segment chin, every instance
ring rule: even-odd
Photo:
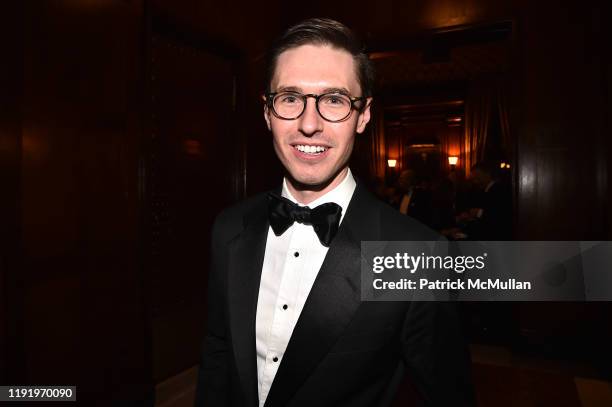
[[[300,185],[308,187],[316,187],[323,186],[329,183],[330,179],[328,178],[318,176],[297,176],[291,175],[291,178]]]
[[[340,171],[324,170],[326,171],[319,171],[310,173],[301,171],[289,171],[289,175],[293,181],[302,186],[311,188],[315,190],[324,188],[334,181],[336,177]]]

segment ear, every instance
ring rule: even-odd
[[[373,99],[374,98],[370,97],[366,99],[366,103],[365,107],[360,113],[358,117],[356,131],[359,135],[360,134],[365,130],[366,126],[370,120],[371,118],[371,114],[370,109]]]
[[[262,97],[263,102],[264,100],[264,118],[266,122],[268,130],[271,131],[270,111],[269,110],[268,105],[266,102],[266,98],[263,94]]]

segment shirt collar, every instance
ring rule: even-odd
[[[287,186],[287,182],[286,178],[283,179],[282,196],[301,206],[307,206],[310,208],[314,208],[324,203],[333,202],[341,206],[342,210],[341,221],[342,221],[356,187],[356,182],[349,168],[343,181],[330,191],[313,201],[307,205],[300,204],[291,194]]]

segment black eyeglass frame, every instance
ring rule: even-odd
[[[272,112],[274,116],[282,120],[296,120],[303,115],[307,106],[307,98],[315,98],[315,106],[320,117],[329,122],[334,123],[342,122],[348,119],[352,114],[353,110],[361,111],[368,105],[366,104],[361,107],[354,106],[356,102],[362,101],[368,99],[365,97],[351,97],[345,93],[335,92],[330,92],[317,95],[318,94],[304,94],[292,91],[283,91],[279,92],[270,92],[265,95],[266,99],[265,103]],[[349,111],[344,118],[337,120],[328,120],[320,111],[318,103],[321,97],[328,96],[330,95],[335,95],[347,97],[351,104]],[[301,98],[303,101],[303,108],[299,115],[294,118],[286,118],[279,115],[274,108],[274,99],[277,95],[286,93],[294,95]]]

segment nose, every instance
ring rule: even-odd
[[[306,136],[310,137],[314,135],[318,132],[322,131],[323,127],[323,119],[319,114],[316,108],[316,103],[314,99],[309,96],[306,100],[306,104],[305,109],[303,113],[298,120],[299,120],[298,126],[300,132]]]

